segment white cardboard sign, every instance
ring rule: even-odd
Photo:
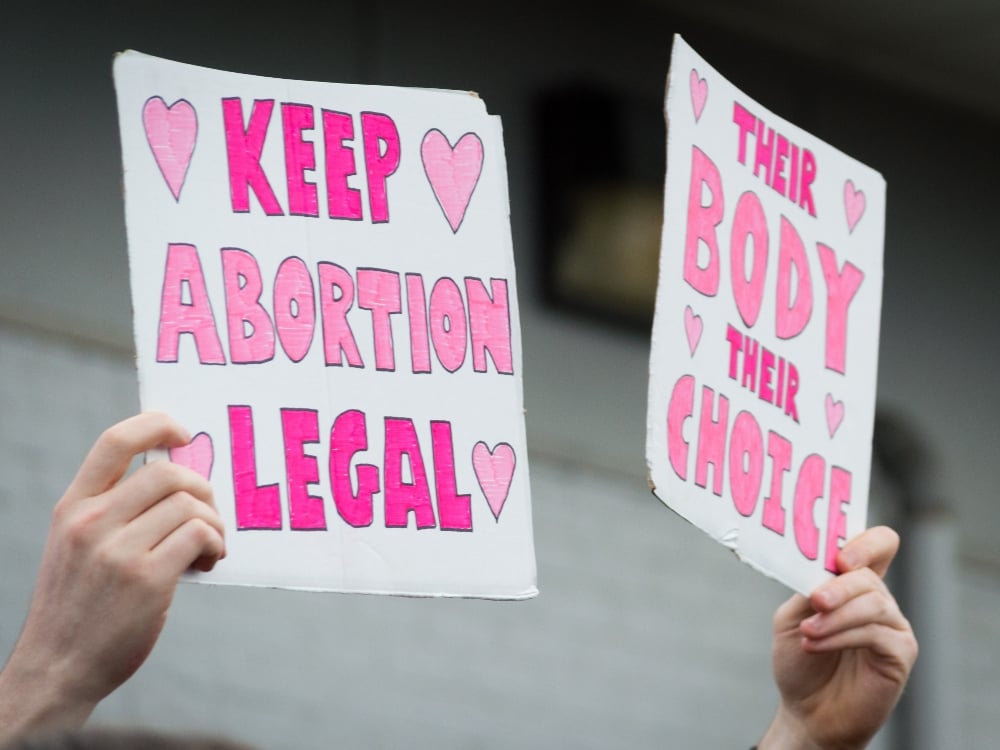
[[[523,412],[521,347],[501,124],[470,93],[279,80],[210,70],[127,52],[115,59],[135,334],[142,409],[168,411],[197,435],[192,444],[169,455],[209,476],[227,529],[228,557],[201,581],[331,591],[522,598],[537,594]]]
[[[675,37],[666,98],[668,128],[664,226],[651,354],[647,425],[647,461],[651,485],[658,498],[759,570],[805,594],[831,575],[841,543],[865,529],[870,471],[882,278],[885,184],[881,175],[771,112],[735,88],[679,38]]]

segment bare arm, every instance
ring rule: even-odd
[[[759,745],[759,750],[859,750],[865,747],[896,706],[917,656],[918,646],[911,628],[882,579],[898,549],[899,536],[887,527],[873,527],[843,547],[837,559],[840,575],[819,587],[808,599],[796,594],[776,611],[774,622],[773,667],[781,698],[778,712]]]
[[[79,727],[102,699],[132,675],[149,655],[162,629],[180,574],[191,566],[208,571],[224,554],[223,525],[215,510],[209,483],[190,469],[162,461],[150,463],[123,480],[132,457],[156,446],[181,446],[191,439],[184,429],[164,414],[144,413],[113,426],[100,436],[55,508],[29,612],[20,637],[0,677],[0,739],[41,728]]]

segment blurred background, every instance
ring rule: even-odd
[[[884,173],[888,186],[884,300],[871,517],[899,528],[905,541],[893,583],[922,643],[921,660],[895,722],[876,740],[879,748],[995,747],[1000,725],[1000,522],[993,480],[1000,456],[998,219],[1000,148],[1000,6],[992,0],[844,0],[837,2],[623,0],[607,5],[514,0],[499,4],[385,0],[280,3],[174,2],[9,3],[0,17],[0,499],[0,650],[12,647],[27,607],[52,507],[100,430],[138,410],[111,55],[127,48],[204,66],[284,78],[476,90],[504,123],[524,345],[525,393],[541,596],[529,602],[442,601],[181,586],[161,643],[139,675],[98,709],[97,721],[222,732],[268,748],[369,747],[497,748],[750,747],[765,729],[777,701],[769,667],[770,616],[788,591],[759,576],[663,507],[645,486],[644,447],[650,295],[663,168],[662,98],[672,34],[678,31],[726,77],[760,103]],[[613,304],[594,307],[587,266],[597,256],[618,266]],[[618,144],[589,162],[573,156],[586,140],[611,129]]]

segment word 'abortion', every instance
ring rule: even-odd
[[[183,341],[190,336],[198,361],[203,365],[258,364],[274,360],[279,347],[291,362],[302,362],[310,351],[320,326],[324,365],[360,368],[373,364],[378,371],[397,371],[396,342],[400,327],[392,324],[404,316],[410,346],[409,371],[428,374],[439,367],[453,374],[470,359],[474,372],[487,373],[489,361],[497,374],[514,374],[507,279],[467,277],[460,282],[445,276],[428,283],[421,273],[405,273],[375,268],[358,268],[354,273],[328,260],[317,262],[315,278],[304,260],[293,255],[280,262],[268,295],[258,261],[252,253],[235,247],[220,250],[228,361],[198,251],[193,244],[173,243],[168,245],[158,325],[156,360],[165,364],[179,361]]]

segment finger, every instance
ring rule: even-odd
[[[899,547],[899,536],[894,530],[885,526],[878,526],[867,530],[847,543],[839,553],[837,557],[838,570],[843,573],[866,567],[873,569],[880,577],[884,577]]]
[[[827,638],[817,640],[804,638],[802,644],[802,649],[810,653],[826,653],[851,649],[865,649],[880,657],[889,659],[896,665],[885,675],[900,682],[904,682],[916,659],[918,648],[916,640],[908,624],[903,629],[875,623],[862,627],[840,632]]]
[[[215,527],[201,518],[191,518],[167,535],[151,552],[151,563],[166,576],[175,579],[184,571],[196,564],[203,570],[209,569],[225,555],[225,545],[223,537]]]
[[[176,493],[186,493],[196,498],[210,508],[215,509],[212,489],[208,480],[188,467],[162,460],[149,463],[141,468],[107,493],[108,518],[113,521],[126,523],[136,518],[164,499]]]
[[[774,633],[779,634],[798,629],[799,625],[803,619],[811,615],[815,612],[808,599],[800,594],[795,594],[780,605],[774,614],[773,623]]]
[[[830,612],[844,605],[851,600],[871,591],[878,591],[890,596],[887,586],[879,575],[870,568],[864,567],[857,570],[842,574],[824,583],[812,593],[809,600],[812,607],[818,612]]]
[[[862,628],[871,624],[879,624],[899,629],[906,626],[906,622],[894,598],[886,591],[871,590],[852,599],[842,606],[830,612],[821,612],[811,616],[802,621],[800,629],[802,634],[811,639],[819,639],[826,638],[851,629]]]
[[[168,415],[157,412],[147,412],[122,421],[107,429],[97,440],[83,462],[67,494],[76,497],[89,497],[106,491],[118,482],[125,473],[135,455],[158,446],[174,447],[190,442],[191,438],[187,431]]]
[[[224,524],[213,507],[187,492],[180,491],[166,497],[129,522],[122,534],[123,544],[132,552],[138,555],[152,550],[168,536],[190,520],[199,519],[213,528],[219,535],[224,537]]]

